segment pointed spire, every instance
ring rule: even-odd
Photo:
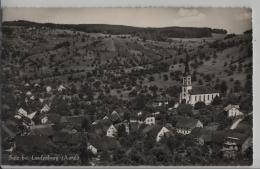
[[[184,75],[190,75],[189,62],[189,56],[190,55],[186,54],[186,59],[185,66],[185,70]]]

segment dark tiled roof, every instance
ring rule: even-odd
[[[115,122],[120,121],[121,121],[121,117],[120,116],[117,112],[118,111],[113,111],[110,116],[111,121]]]
[[[199,120],[191,118],[187,118],[183,117],[181,119],[180,117],[177,121],[176,127],[179,128],[192,128],[190,129],[195,128],[196,125]]]
[[[142,133],[144,134],[148,134],[149,133],[153,135],[157,135],[160,130],[161,130],[163,126],[159,125],[150,125],[152,126],[147,126],[143,129]]]
[[[209,86],[194,86],[191,88],[193,89],[188,92],[192,95],[201,94],[220,93],[218,91],[214,89]]]
[[[237,132],[232,132],[228,134],[227,133],[226,138],[229,137],[235,138],[239,139],[237,140],[237,144],[242,145],[244,142],[249,136],[248,134],[244,134]]]

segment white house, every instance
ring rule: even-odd
[[[29,91],[25,94],[28,96],[32,95],[33,94]]]
[[[197,102],[203,102],[207,105],[209,105],[214,99],[217,95],[219,98],[219,92],[209,86],[192,86],[191,81],[191,76],[188,63],[188,59],[187,59],[185,67],[185,71],[183,77],[182,86],[182,90],[180,94],[179,101],[180,103],[185,102],[186,104],[190,104],[194,106]]]
[[[63,85],[60,85],[58,88],[59,93],[60,92],[66,89]]]
[[[150,116],[146,118],[144,122],[146,123],[144,124],[150,125],[154,125],[155,123],[155,117],[154,116]]]
[[[29,119],[33,119],[33,118],[36,114],[38,112],[34,112],[32,113],[27,115],[27,116]]]
[[[51,109],[50,108],[46,103],[44,106],[40,111],[41,113],[43,112],[47,112]]]
[[[167,133],[171,131],[169,130],[165,127],[161,127],[163,128],[158,132],[156,139],[156,142],[159,142],[164,135],[165,137],[166,132]]]
[[[19,116],[20,115],[27,116],[27,111],[26,111],[22,108],[21,107],[18,111]]]
[[[202,122],[196,119],[190,118],[182,118],[178,120],[176,126],[176,131],[177,133],[185,135],[190,134],[193,129],[198,128],[203,128],[203,126]]]
[[[51,92],[52,88],[49,86],[46,87],[46,91],[47,93]]]
[[[238,109],[240,108],[239,105],[232,105],[230,104],[224,108],[224,111],[227,112],[227,117],[230,118],[240,117],[244,115],[245,114]]]
[[[107,116],[105,116],[104,115],[103,120],[109,119]]]
[[[107,129],[106,136],[111,137],[115,137],[116,133],[117,135],[117,129],[113,126],[115,125],[112,125]]]
[[[96,149],[93,145],[89,145],[88,147],[88,151],[89,149],[95,156],[97,153],[97,147]]]

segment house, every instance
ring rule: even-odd
[[[185,102],[184,103],[193,105],[193,106],[198,102],[203,102],[207,105],[209,105],[214,99],[216,97],[220,95],[218,91],[214,89],[209,86],[192,86],[191,81],[191,74],[189,69],[188,60],[188,55],[186,59],[185,71],[183,76],[182,85],[182,90],[180,94],[179,101],[181,103]]]
[[[27,116],[27,111],[26,111],[22,108],[21,107],[18,111],[18,115],[22,116],[20,115],[24,116]]]
[[[60,85],[58,88],[59,93],[60,92],[66,89],[63,85]]]
[[[168,133],[171,131],[165,127],[162,127],[160,131],[158,133],[156,138],[156,142],[159,142],[161,139],[163,137]]]
[[[153,102],[153,104],[152,102],[153,107],[158,107],[167,106],[169,103],[169,99],[165,97],[164,97],[160,96],[162,97],[157,97]]]
[[[91,145],[88,145],[87,149],[90,150],[93,155],[97,155],[97,147],[96,149],[93,145],[89,144]]]
[[[146,117],[146,118],[144,122],[145,124],[150,125],[154,125],[155,123],[155,117],[153,116],[150,116]]]
[[[129,134],[130,132],[129,125],[126,121],[124,122],[118,123],[114,125],[117,131],[118,131],[119,127],[123,125],[125,129],[126,134]]]
[[[158,125],[150,125],[148,126],[144,126],[146,127],[142,128],[142,134],[145,136],[151,136],[151,138],[155,138],[154,142],[155,141],[157,140],[157,137],[160,132],[164,126]],[[163,131],[166,131],[165,128]],[[163,133],[165,132],[161,132]]]
[[[43,112],[47,112],[51,109],[50,108],[46,103],[44,106],[40,111],[41,113]]]
[[[107,116],[105,116],[104,115],[103,120],[109,119]]]
[[[43,117],[39,120],[41,120],[41,124],[46,124],[48,121],[48,117],[46,116]]]
[[[225,137],[222,150],[223,154],[223,157],[229,159],[235,159],[240,152],[241,154],[243,150],[243,153],[246,149],[246,148],[250,147],[251,142],[250,141],[249,136],[246,134],[244,134],[236,132],[231,132]]]
[[[120,144],[116,139],[112,137],[102,136],[97,135],[93,133],[89,133],[88,135],[88,139],[89,145],[91,145],[97,150],[97,154],[103,151],[107,151],[114,150],[120,148]]]
[[[108,129],[106,133],[106,136],[109,137],[115,137],[117,133],[117,130],[113,124],[108,128]]]
[[[51,92],[52,88],[49,86],[46,87],[46,91],[47,93]]]
[[[190,118],[180,118],[177,120],[176,129],[177,133],[179,133],[185,135],[190,134],[192,130],[198,127],[199,128],[203,128],[203,126],[202,122],[196,119]]]
[[[121,118],[117,111],[114,110],[110,115],[110,119],[113,123],[118,122],[122,121],[121,120]]]
[[[239,105],[232,105],[230,104],[224,108],[224,110],[227,114],[228,119],[229,118],[233,118],[240,117],[244,115],[245,114],[238,109],[240,108]]]
[[[97,123],[95,125],[91,125],[91,132],[95,133],[97,135],[102,136],[106,135],[109,128],[112,124],[112,122],[108,119],[100,119],[102,120],[98,120],[94,121]]]

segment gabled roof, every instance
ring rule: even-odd
[[[242,145],[244,142],[249,136],[248,134],[244,134],[237,132],[232,132],[228,134],[227,133],[226,138],[230,138],[234,140],[236,142],[237,142],[238,145]]]
[[[192,95],[204,94],[219,93],[219,91],[216,91],[218,90],[212,88],[209,86],[194,86],[191,88],[193,89],[188,92]]]
[[[151,126],[146,126],[142,131],[143,134],[146,134],[150,133],[154,135],[155,136],[157,136],[158,132],[162,129],[163,126],[159,125],[153,125]]]
[[[238,109],[241,107],[238,105],[232,105],[230,104],[224,108],[224,111],[228,111],[233,108]]]
[[[121,117],[120,116],[117,112],[118,111],[113,111],[110,115],[110,120],[113,122],[121,121]]]
[[[196,124],[200,121],[199,120],[191,118],[182,117],[178,119],[177,122],[176,127],[179,128],[191,128],[189,129],[195,128]]]

